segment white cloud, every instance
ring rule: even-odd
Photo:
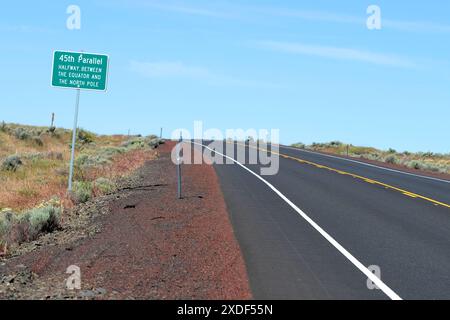
[[[271,41],[264,41],[256,43],[258,46],[275,51],[294,54],[298,54],[343,60],[355,61],[388,66],[406,68],[413,68],[417,67],[415,62],[407,58],[394,55],[391,55],[366,51],[350,48],[327,46],[298,43]]]
[[[170,12],[196,16],[227,19],[238,19],[242,20],[246,18],[255,23],[255,18],[266,19],[271,16],[285,17],[289,17],[316,22],[322,22],[359,25],[365,28],[368,15],[367,15],[363,6],[361,10],[361,15],[352,15],[336,12],[330,12],[318,10],[312,10],[292,9],[288,8],[251,5],[240,5],[229,2],[203,2],[195,6],[185,1],[155,0],[98,0],[96,1],[104,6],[117,6],[155,9]],[[382,9],[382,27],[388,29],[406,32],[431,33],[450,33],[450,25],[441,24],[427,21],[404,21],[386,18],[385,17]]]
[[[285,86],[277,84],[261,81],[257,81],[242,79],[232,76],[216,74],[203,67],[187,65],[181,62],[141,62],[133,60],[129,62],[129,69],[134,72],[148,78],[176,78],[197,80],[212,86],[228,86],[243,87],[266,88],[280,88]]]
[[[193,6],[190,4],[188,5],[178,1],[177,2],[165,0],[166,1],[150,0],[129,0],[125,1],[119,0],[97,0],[96,2],[101,5],[109,7],[113,6],[118,7],[135,8],[154,9],[164,11],[189,15],[206,17],[219,18],[232,18],[233,15],[227,10],[218,9],[214,9],[209,6]]]
[[[361,16],[355,16],[338,13],[334,13],[323,11],[293,10],[289,9],[273,8],[270,9],[266,8],[254,9],[264,13],[279,16],[299,18],[300,19],[319,22],[341,23],[348,24],[358,24],[362,26],[365,26],[367,15],[365,15],[363,10]],[[450,33],[450,25],[441,24],[425,21],[404,21],[384,18],[383,11],[382,12],[382,27],[385,28],[400,31],[410,32],[437,33]]]

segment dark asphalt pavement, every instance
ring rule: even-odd
[[[381,271],[381,280],[403,299],[450,299],[450,208],[426,200],[407,196],[401,192],[333,171],[280,156],[280,168],[277,175],[263,177],[305,213],[365,266],[377,265]],[[233,226],[244,256],[254,297],[258,299],[389,299],[383,291],[368,288],[366,276],[270,188],[256,177],[236,164],[215,165],[230,215]],[[281,147],[279,153],[368,178],[446,204],[450,204],[450,183],[404,174],[308,152]],[[260,165],[246,165],[251,170],[260,175]]]

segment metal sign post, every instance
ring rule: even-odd
[[[177,178],[178,186],[177,191],[178,199],[181,199],[182,197],[182,193],[181,182],[182,184],[181,175],[181,154],[180,156],[181,150],[182,136],[180,132],[180,136],[179,141],[177,145]]]
[[[55,87],[70,88],[77,90],[73,131],[72,134],[72,146],[69,173],[68,192],[72,192],[72,186],[77,128],[78,116],[80,93],[81,89],[85,90],[106,91],[109,56],[101,54],[97,54],[81,52],[61,51],[53,51],[53,58],[51,86]]]
[[[78,114],[79,109],[80,89],[77,89],[76,98],[75,110],[74,123],[72,135],[72,142],[71,157],[70,162],[69,177],[68,188],[68,192],[72,192],[73,169],[74,165],[75,147],[77,130]]]

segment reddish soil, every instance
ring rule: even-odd
[[[110,213],[96,218],[95,223],[99,225],[99,233],[68,245],[47,246],[35,251],[7,261],[6,270],[12,269],[17,265],[24,265],[37,275],[41,282],[56,281],[64,285],[66,267],[77,264],[81,270],[82,289],[94,290],[101,287],[102,299],[250,299],[251,295],[244,262],[230,223],[226,207],[214,169],[206,164],[183,166],[183,183],[184,199],[176,200],[176,184],[175,167],[170,159],[170,153],[173,143],[169,142],[159,150],[160,155],[158,159],[147,162],[139,171],[138,183],[133,183],[119,192],[109,203]],[[65,298],[43,290],[45,297],[21,295],[25,298]]]

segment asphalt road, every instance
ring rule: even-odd
[[[237,238],[244,256],[254,297],[258,299],[388,299],[393,297],[384,288],[376,289],[354,260],[373,271],[372,266],[379,267],[381,282],[401,299],[450,299],[450,183],[397,172],[310,152],[280,147],[280,166],[278,174],[271,176],[261,176],[267,183],[237,164],[215,165]],[[246,168],[259,175],[261,166],[244,164]],[[298,210],[304,213],[311,221],[300,214]],[[314,223],[325,233],[319,232]],[[333,244],[327,235],[338,244]],[[338,245],[347,251],[338,250]]]

